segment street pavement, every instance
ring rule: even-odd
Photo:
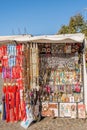
[[[34,122],[26,129],[29,130],[87,130],[87,119],[77,119],[63,118],[58,118],[46,117],[39,122]],[[2,121],[1,119],[0,124],[0,130],[25,130],[24,128],[20,126],[20,123],[22,122],[10,123],[6,123],[6,121]]]

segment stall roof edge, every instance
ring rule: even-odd
[[[7,44],[7,41],[12,42],[12,41],[21,42],[26,42],[41,43],[78,43],[76,42],[82,43],[85,38],[85,35],[81,33],[77,33],[73,34],[67,34],[53,35],[40,35],[36,36],[28,35],[20,35],[6,36],[0,36],[0,44],[6,42]]]

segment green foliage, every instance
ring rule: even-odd
[[[68,25],[63,25],[60,29],[57,34],[65,34],[78,33],[84,33],[87,38],[87,22],[85,22],[84,17],[80,14],[78,14],[70,18],[69,23]]]
[[[63,25],[59,31],[58,34],[64,34],[67,33],[65,34],[69,33],[69,29],[68,26]]]

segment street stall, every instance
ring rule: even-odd
[[[84,107],[84,103],[86,103],[86,97],[84,92],[86,88],[84,81],[86,77],[84,75],[85,68],[84,65],[85,64],[84,59],[85,46],[84,35],[82,34],[67,34],[69,35],[47,36],[39,36],[31,38],[31,40],[30,40],[33,44],[36,43],[38,44],[39,54],[39,85],[42,89],[43,90],[42,95],[42,115],[45,116],[52,116],[52,112],[54,116],[62,117],[66,117],[77,118],[78,116],[78,112],[79,106],[81,103]],[[51,108],[50,110],[50,104],[51,102],[51,107],[55,105],[57,110],[58,108],[57,114],[54,114],[54,107],[53,109]]]
[[[2,89],[2,105],[3,103],[2,119],[8,122],[13,122],[17,121],[22,120],[21,127],[27,123],[29,126],[31,122],[35,119],[41,120],[41,116],[64,117],[77,118],[77,117],[81,118],[85,118],[85,113],[87,102],[87,89],[86,85],[87,85],[86,81],[87,77],[86,66],[85,41],[84,34],[68,34],[58,35],[36,36],[32,36],[28,35],[0,37],[0,73],[2,74],[2,78],[4,82]],[[82,117],[81,110],[84,111]],[[29,114],[30,111],[30,116]]]

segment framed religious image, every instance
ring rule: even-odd
[[[48,102],[42,102],[42,116],[49,116],[48,109]]]
[[[49,105],[49,110],[53,112],[52,113],[53,115],[51,116],[58,117],[58,103],[49,103],[48,107]]]
[[[65,117],[76,118],[76,103],[60,103],[60,117]]]
[[[52,103],[48,102],[50,103],[44,102],[42,104],[42,116],[47,116],[58,117],[58,103]]]
[[[74,96],[70,96],[69,99],[71,103],[74,103]]]
[[[86,114],[85,105],[83,104],[78,104],[78,118],[86,118]]]

